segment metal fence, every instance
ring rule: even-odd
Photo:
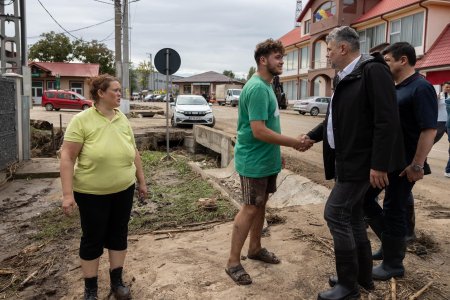
[[[4,169],[9,165],[17,161],[18,159],[18,155],[16,123],[16,98],[15,85],[14,80],[3,78],[0,77],[0,170]]]

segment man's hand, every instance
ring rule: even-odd
[[[69,195],[67,196],[63,196],[62,208],[65,215],[70,216],[73,211],[76,205],[75,199],[74,199],[73,195]]]
[[[373,188],[377,188],[382,189],[389,185],[389,181],[388,179],[387,172],[379,171],[371,169],[370,170],[370,184],[371,184]]]
[[[302,134],[296,138],[300,141],[299,142],[298,146],[294,147],[297,150],[302,152],[306,151],[312,147],[315,142],[315,141],[311,139],[306,134]]]
[[[148,190],[146,184],[144,183],[138,185],[138,196],[140,201],[147,199],[148,194]]]
[[[424,175],[424,171],[423,168],[419,171],[415,171],[412,166],[413,165],[408,165],[400,174],[399,176],[404,176],[406,175],[409,182],[415,182],[420,180],[423,179]]]

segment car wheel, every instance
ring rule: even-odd
[[[233,103],[230,103],[232,107],[236,107],[237,105],[238,104],[231,102]]]
[[[178,127],[178,126],[175,122],[174,117],[172,117],[171,120],[171,126],[174,127]]]
[[[317,116],[319,113],[319,109],[317,107],[313,107],[310,111],[311,116]]]
[[[55,108],[55,111],[60,111],[60,108]]]
[[[47,103],[45,106],[45,109],[48,111],[52,111],[54,107],[53,106],[51,103]]]
[[[82,110],[85,110],[89,108],[90,106],[85,104],[85,105],[82,106]]]

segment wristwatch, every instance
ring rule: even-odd
[[[424,167],[418,164],[411,164],[412,169],[416,172],[419,172],[423,170],[424,168]]]

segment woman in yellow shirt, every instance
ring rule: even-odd
[[[90,89],[91,96],[95,103],[92,107],[74,116],[66,129],[61,154],[60,168],[63,196],[63,202],[62,207],[65,214],[71,214],[77,203],[80,213],[80,219],[82,231],[79,254],[85,283],[84,299],[97,299],[97,281],[99,260],[104,248],[108,249],[110,265],[111,293],[115,295],[116,299],[131,299],[130,289],[122,282],[122,273],[127,247],[128,224],[130,216],[135,188],[136,177],[138,182],[138,197],[147,197],[147,189],[140,156],[135,144],[133,132],[126,116],[116,108],[120,106],[121,89],[118,80],[110,75],[101,75],[91,80]]]

